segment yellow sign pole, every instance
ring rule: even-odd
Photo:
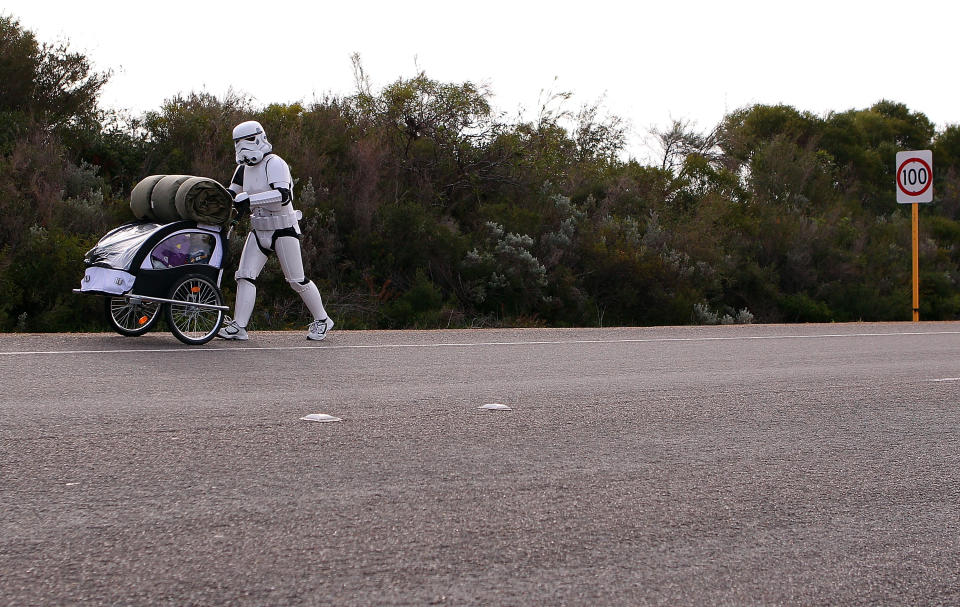
[[[919,203],[933,203],[933,159],[931,150],[917,150],[897,152],[896,157],[896,165],[897,203],[910,203],[912,207],[912,286],[913,294],[912,317],[913,322],[919,322]]]
[[[912,318],[913,322],[919,322],[919,230],[918,226],[919,222],[919,203],[912,203],[912,269],[913,301]]]

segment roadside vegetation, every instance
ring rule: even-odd
[[[233,167],[232,126],[248,118],[260,121],[296,177],[295,198],[303,214],[305,265],[341,328],[423,328],[498,326],[581,326],[910,320],[910,208],[895,204],[894,157],[899,150],[933,149],[936,202],[921,209],[921,319],[956,319],[960,313],[960,125],[938,130],[924,114],[895,101],[817,115],[787,105],[744,107],[704,131],[680,120],[650,134],[658,158],[645,162],[624,158],[627,125],[595,104],[572,109],[566,93],[546,98],[535,119],[510,121],[491,105],[492,91],[471,82],[438,82],[422,72],[374,90],[355,57],[356,92],[304,104],[256,106],[241,95],[179,94],[141,116],[126,116],[100,106],[98,94],[110,75],[93,71],[87,58],[63,45],[44,44],[10,16],[0,18],[0,331],[67,331],[101,329],[99,301],[71,293],[83,275],[83,254],[109,229],[130,220],[129,192],[140,179],[150,174],[195,174],[228,181]],[[273,260],[261,279],[254,329],[300,327],[307,317]],[[223,287],[232,303],[232,266],[228,264]]]

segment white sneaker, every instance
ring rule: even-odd
[[[306,337],[310,340],[323,340],[334,325],[334,323],[331,319],[328,318],[314,321],[308,327],[309,331]]]
[[[236,321],[227,317],[217,335],[217,336],[224,339],[235,340],[239,340],[243,341],[248,339],[248,335],[244,327],[240,326]]]

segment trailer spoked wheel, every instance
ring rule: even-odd
[[[114,330],[122,335],[131,337],[143,335],[149,331],[159,321],[161,305],[155,302],[144,301],[136,298],[130,299],[122,297],[105,297],[105,314],[108,322]]]
[[[224,315],[222,310],[199,307],[191,304],[222,305],[222,296],[218,287],[206,277],[198,274],[184,276],[176,282],[169,297],[174,302],[165,304],[167,320],[171,332],[183,343],[194,345],[204,344],[213,338],[220,328]]]

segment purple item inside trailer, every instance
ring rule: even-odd
[[[211,256],[216,242],[212,235],[198,232],[189,232],[172,235],[157,245],[150,254],[150,261],[153,268],[160,269],[180,266],[192,263],[205,263]]]

